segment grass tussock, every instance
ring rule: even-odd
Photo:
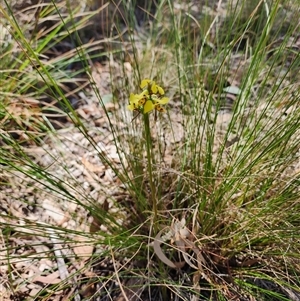
[[[57,295],[66,300],[206,300],[299,300],[299,252],[300,113],[299,106],[299,6],[296,1],[227,1],[215,3],[201,1],[201,6],[187,1],[149,1],[149,7],[123,1],[118,8],[114,2],[85,3],[79,8],[66,1],[41,3],[22,9],[5,0],[0,7],[1,20],[0,59],[2,70],[0,74],[0,142],[1,224],[0,257],[2,281],[0,287],[6,300],[57,300]],[[36,22],[27,22],[24,16]]]

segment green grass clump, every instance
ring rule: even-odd
[[[40,10],[41,19],[46,14],[59,22],[44,35],[35,34],[30,38],[8,3],[0,6],[11,41],[3,46],[0,59],[4,66],[0,88],[1,105],[0,160],[3,195],[3,211],[0,216],[2,231],[1,261],[6,269],[5,287],[17,297],[23,292],[28,300],[53,300],[58,293],[69,299],[102,300],[123,296],[127,300],[296,300],[300,299],[299,282],[299,232],[299,174],[300,120],[298,76],[300,57],[296,49],[298,24],[288,20],[298,20],[297,1],[265,1],[242,1],[221,3],[217,10],[206,2],[200,8],[185,1],[159,1],[150,23],[144,23],[142,30],[131,26],[137,23],[134,7],[127,7],[128,12],[110,28],[119,35],[102,38],[105,46],[94,58],[96,41],[80,45],[84,16],[95,17],[103,9],[76,16],[70,12],[68,2],[61,8],[50,2]],[[66,95],[62,81],[75,82],[78,74],[90,82],[84,90],[87,105],[75,109]],[[49,93],[57,106],[49,109],[65,115],[64,129],[56,129],[43,110],[43,98]],[[76,41],[76,49],[55,58],[44,58],[45,54],[54,49],[64,39]],[[26,135],[26,143],[18,136],[10,135],[16,129]],[[75,62],[80,62],[80,72],[68,67]],[[104,89],[104,74],[108,74],[109,91]],[[48,268],[42,269],[39,264],[45,260]],[[150,79],[147,85],[139,85],[143,79]],[[108,58],[100,63],[96,58]],[[34,289],[28,287],[28,283],[36,285]],[[164,114],[161,104],[168,110]],[[37,275],[38,267],[43,271]]]

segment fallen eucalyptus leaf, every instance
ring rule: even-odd
[[[154,245],[153,243],[154,251],[160,260],[167,265],[172,268],[177,269],[181,268],[184,266],[185,262],[175,262],[175,263],[168,259],[165,254],[164,254],[160,245],[165,242],[161,239],[162,232],[166,230],[164,229],[160,231],[159,231],[154,240]]]

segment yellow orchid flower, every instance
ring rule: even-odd
[[[152,101],[153,99],[154,103],[157,103],[163,105],[168,103],[169,102],[169,98],[167,97],[159,98],[155,96],[152,96]]]
[[[162,87],[158,86],[155,82],[149,79],[142,79],[140,86],[143,92],[139,94],[135,94],[131,93],[130,95],[129,104],[127,108],[132,111],[138,111],[144,114],[151,112],[153,110],[160,112],[167,112],[162,106],[169,102],[169,98],[165,97],[162,97],[165,93]]]
[[[148,93],[147,89],[140,94],[135,94],[131,93],[130,96],[130,102],[127,108],[132,111],[135,110],[140,110],[145,104],[148,98]]]
[[[154,99],[154,96],[151,100],[147,100],[147,101],[144,106],[144,113],[147,113],[155,109],[156,110],[162,113],[167,111],[161,106],[163,105],[167,103],[168,103],[169,99],[170,98],[164,97],[160,99],[155,97]]]
[[[149,79],[144,79],[141,81],[140,88],[143,89],[147,87],[148,89],[148,86],[153,82]]]
[[[138,95],[131,93],[130,96],[130,102],[128,106],[126,107],[130,110],[133,111],[138,109],[138,99],[139,101]]]
[[[145,114],[151,111],[155,108],[155,106],[152,101],[153,100],[147,100],[144,106],[144,112],[143,110],[144,114]]]
[[[147,88],[150,94],[155,94],[164,95],[164,91],[163,88],[157,85],[156,85],[155,81],[153,81],[149,79],[143,79],[140,85],[141,89]]]

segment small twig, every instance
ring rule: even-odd
[[[60,249],[62,248],[61,243],[57,237],[57,235],[52,228],[48,227],[46,227],[47,230],[49,234],[50,239],[54,246],[53,251],[54,249],[54,255],[55,255],[59,273],[60,277],[63,281],[68,281],[69,275],[66,264],[65,263],[63,257],[63,255]],[[77,286],[74,291],[74,300],[76,301],[80,301],[81,299]],[[70,282],[75,285],[75,280],[69,279],[69,283]]]

